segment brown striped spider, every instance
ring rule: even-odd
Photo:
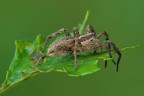
[[[111,49],[112,47],[114,50],[118,55],[118,58],[116,63],[113,58],[112,61],[116,66],[116,71],[118,71],[118,68],[121,57],[121,54],[119,50],[113,42],[109,40],[108,34],[105,32],[101,32],[97,34],[96,33],[92,26],[88,25],[86,28],[86,31],[84,35],[80,36],[80,35],[77,28],[75,26],[73,29],[74,37],[71,36],[69,32],[65,29],[63,28],[52,34],[47,36],[46,39],[42,53],[44,53],[47,47],[47,46],[49,39],[54,37],[58,35],[58,34],[65,33],[66,37],[62,39],[55,41],[50,45],[47,51],[44,56],[41,56],[37,61],[34,67],[32,68],[35,69],[37,67],[40,62],[40,61],[49,56],[65,56],[71,54],[75,55],[74,56],[74,68],[76,72],[77,66],[77,53],[82,51],[89,50],[94,50],[94,53],[96,53],[96,51],[98,48],[105,49],[108,53],[110,58],[112,58]],[[105,38],[105,41],[101,41],[98,39],[102,36],[106,37]],[[107,66],[107,60],[105,60],[105,69]]]

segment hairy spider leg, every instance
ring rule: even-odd
[[[96,39],[100,38],[102,36],[106,37],[105,38],[105,40],[109,40],[109,37],[106,31],[102,32],[101,32],[97,34],[96,33],[94,29],[91,25],[87,25],[86,30],[86,34],[93,33],[95,33],[94,36]],[[103,52],[103,48],[101,46],[101,54]],[[94,52],[95,54],[97,50],[94,50]],[[110,45],[107,46],[110,48]]]
[[[52,38],[53,37],[57,36],[58,34],[65,33],[66,37],[71,37],[70,33],[67,31],[68,30],[63,28],[61,29],[56,32],[52,34],[47,36],[46,39],[42,52],[43,54],[45,52],[48,42],[48,40]],[[35,66],[34,64],[33,70],[35,70],[35,68],[39,65],[40,61],[44,59],[47,55],[47,54],[43,56],[42,56],[37,60]]]
[[[52,34],[47,36],[46,39],[43,50],[42,51],[43,54],[46,49],[47,43],[48,45],[48,40],[52,38],[53,37],[57,36],[58,34],[65,33],[66,37],[71,37],[70,33],[67,31],[68,30],[63,28],[61,29],[56,32]]]
[[[106,31],[98,33],[99,34],[96,34],[94,29],[91,25],[88,25],[86,28],[86,34],[93,33],[95,33],[94,35],[96,39],[101,38],[99,37],[104,36],[107,43],[106,46],[105,46],[107,51],[108,51],[110,58],[112,58],[112,57],[111,50],[111,45],[112,45],[114,50],[116,51],[119,56],[117,62],[117,63],[112,59],[112,62],[116,65],[117,65],[117,70],[118,72],[119,62],[121,58],[121,54],[119,50],[113,42],[109,41],[109,37]],[[107,60],[105,60],[105,69],[107,66]],[[103,49],[102,45],[101,48],[101,54],[103,50]],[[96,53],[96,50],[94,50],[94,53]]]
[[[90,25],[87,25],[86,30],[86,34],[92,33],[96,33],[95,32],[94,28]]]
[[[75,38],[75,42],[74,51],[74,69],[76,72],[77,68],[77,52],[76,48],[77,42]]]
[[[97,34],[96,33],[96,37],[97,39],[101,37],[102,36],[106,37],[105,38],[105,40],[109,40],[109,37],[106,31],[102,32],[101,32]],[[110,44],[109,43],[108,46],[110,50],[111,48]],[[101,54],[103,50],[103,49],[102,47],[101,50]]]
[[[77,28],[75,26],[73,29],[74,37],[80,37],[80,35]]]
[[[98,32],[100,33],[96,34],[96,38],[100,38],[102,36],[106,37],[105,38],[105,40],[109,40],[109,37],[106,31],[102,32]]]
[[[118,50],[118,46],[117,48],[116,46],[113,42],[108,40],[109,41],[106,41],[104,45],[105,45],[105,47],[109,54],[110,58],[112,58],[112,56],[111,51],[108,46],[108,44],[110,44],[118,55],[117,63],[112,59],[113,63],[116,64],[116,70],[118,73],[120,58],[121,60],[121,53],[119,49]],[[105,68],[107,65],[107,61],[105,61]]]
[[[75,39],[74,52],[74,69],[76,72],[77,68],[77,51],[80,50],[82,51],[83,49],[81,44],[78,38],[79,37],[80,37],[78,29],[75,27],[74,26],[73,31]]]
[[[97,34],[96,33],[94,29],[91,25],[87,25],[86,30],[86,34],[93,33],[95,33],[97,35],[94,37],[99,38],[102,36],[106,37],[105,38],[105,40],[109,40],[109,37],[106,31],[102,32],[101,32]]]
[[[120,59],[121,59],[121,53],[119,49],[118,50],[118,46],[117,48],[116,45],[112,42],[110,40],[110,43],[115,51],[116,51],[118,55],[117,64],[117,70],[116,70],[118,73]]]
[[[36,63],[32,69],[33,70],[35,70],[38,65],[39,65],[41,60],[42,60],[47,56],[45,55],[43,56],[42,56],[38,59]]]
[[[86,27],[86,31],[85,34],[94,33],[93,35],[95,38],[96,33],[94,29],[91,25],[87,25]],[[97,50],[96,48],[94,51],[94,55],[97,51]],[[102,53],[102,49],[101,47],[101,51]]]
[[[106,37],[105,38],[105,40],[109,40],[109,37],[106,31],[102,32],[101,32],[97,34],[96,33],[96,37],[97,39],[101,37],[102,36]],[[108,46],[107,50],[111,51],[109,50],[111,50],[111,45],[109,43]],[[105,60],[105,69],[107,66],[107,60]],[[103,47],[101,47],[101,54],[103,51]],[[116,64],[114,60],[112,60],[114,64]],[[111,55],[111,53],[109,54]],[[111,57],[112,57],[113,56],[111,56]]]
[[[109,57],[112,58],[111,49],[107,46],[108,42],[105,46],[106,49],[109,54]],[[105,62],[105,69],[107,66],[107,59]],[[113,58],[112,61],[116,66],[116,63]]]
[[[105,40],[109,40],[109,37],[106,31],[102,32],[101,32],[97,34],[96,33],[94,29],[91,25],[87,25],[86,30],[86,34],[93,33],[95,33],[95,36],[97,39],[101,37],[102,36],[106,37],[105,38]]]
[[[65,33],[66,37],[71,37],[70,33],[67,31],[68,30],[63,28],[61,29],[56,32],[52,34],[47,36],[45,42],[43,49],[40,54],[37,54],[29,59],[33,60],[37,59],[36,58],[40,56],[41,53],[42,55],[45,51],[48,43],[48,40],[52,38],[53,37],[57,36],[58,34]]]

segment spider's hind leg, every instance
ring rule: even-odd
[[[112,62],[117,65],[115,66],[117,67],[116,70],[118,73],[119,64],[121,57],[121,52],[120,51],[112,41],[108,40],[105,42],[104,41],[104,45],[106,49],[109,54],[110,58],[112,58],[111,49],[110,50],[109,45],[111,45],[116,53],[118,54],[118,58],[116,63],[114,60],[113,58],[112,61]],[[105,68],[107,65],[107,60],[105,63]]]
[[[105,40],[109,40],[109,37],[106,31],[102,32],[101,32],[97,34],[96,33],[96,37],[97,39],[101,37],[102,36],[106,37],[105,38]],[[111,48],[110,44],[109,43],[108,46],[110,50]]]
[[[96,33],[96,38],[100,38],[102,36],[106,37],[105,38],[105,40],[109,40],[109,37],[106,31],[102,32],[101,32],[97,34]]]

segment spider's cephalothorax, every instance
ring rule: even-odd
[[[101,32],[97,34],[96,35],[95,31],[92,26],[88,25],[86,29],[86,31],[84,35],[80,36],[80,35],[77,28],[74,27],[73,29],[74,37],[71,36],[69,32],[65,29],[63,28],[56,32],[52,34],[47,36],[45,44],[43,49],[42,52],[43,53],[45,52],[47,44],[49,39],[59,34],[64,33],[65,33],[66,37],[66,38],[61,39],[57,41],[54,41],[49,47],[47,51],[44,56],[40,57],[36,63],[33,69],[35,69],[42,59],[43,60],[45,57],[50,56],[65,56],[70,54],[74,54],[74,68],[76,71],[77,67],[77,53],[82,51],[89,50],[94,50],[94,54],[98,48],[105,49],[106,49],[111,59],[112,57],[111,50],[112,47],[118,55],[119,56],[117,62],[116,62],[112,59],[112,62],[117,66],[117,70],[118,72],[118,68],[119,62],[121,58],[121,54],[119,50],[113,42],[109,40],[108,34],[105,32]],[[100,42],[99,37],[103,36],[105,37],[105,41],[101,41]],[[107,65],[107,59],[105,62],[105,68]]]

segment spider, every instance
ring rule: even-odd
[[[36,63],[33,68],[33,70],[39,65],[40,61],[49,56],[65,56],[71,54],[75,55],[74,56],[74,69],[76,72],[77,68],[77,53],[80,52],[87,50],[94,50],[94,53],[96,53],[96,50],[99,48],[101,48],[101,53],[102,51],[102,49],[106,49],[106,50],[108,53],[110,58],[112,58],[111,49],[112,47],[118,55],[118,58],[116,63],[113,58],[112,61],[116,66],[116,71],[118,71],[119,64],[121,57],[121,53],[120,51],[113,42],[109,40],[108,34],[104,31],[97,34],[96,33],[93,27],[89,25],[87,25],[85,34],[81,36],[80,35],[77,28],[75,26],[73,29],[74,37],[71,36],[69,32],[65,29],[63,28],[52,34],[47,36],[46,39],[42,52],[43,53],[44,53],[47,47],[47,46],[49,39],[54,37],[58,35],[58,34],[65,33],[66,37],[59,40],[53,42],[49,47],[45,55],[41,56],[36,62]],[[102,36],[106,37],[105,38],[105,41],[101,41],[98,39]],[[107,60],[105,60],[105,69],[107,66]]]

